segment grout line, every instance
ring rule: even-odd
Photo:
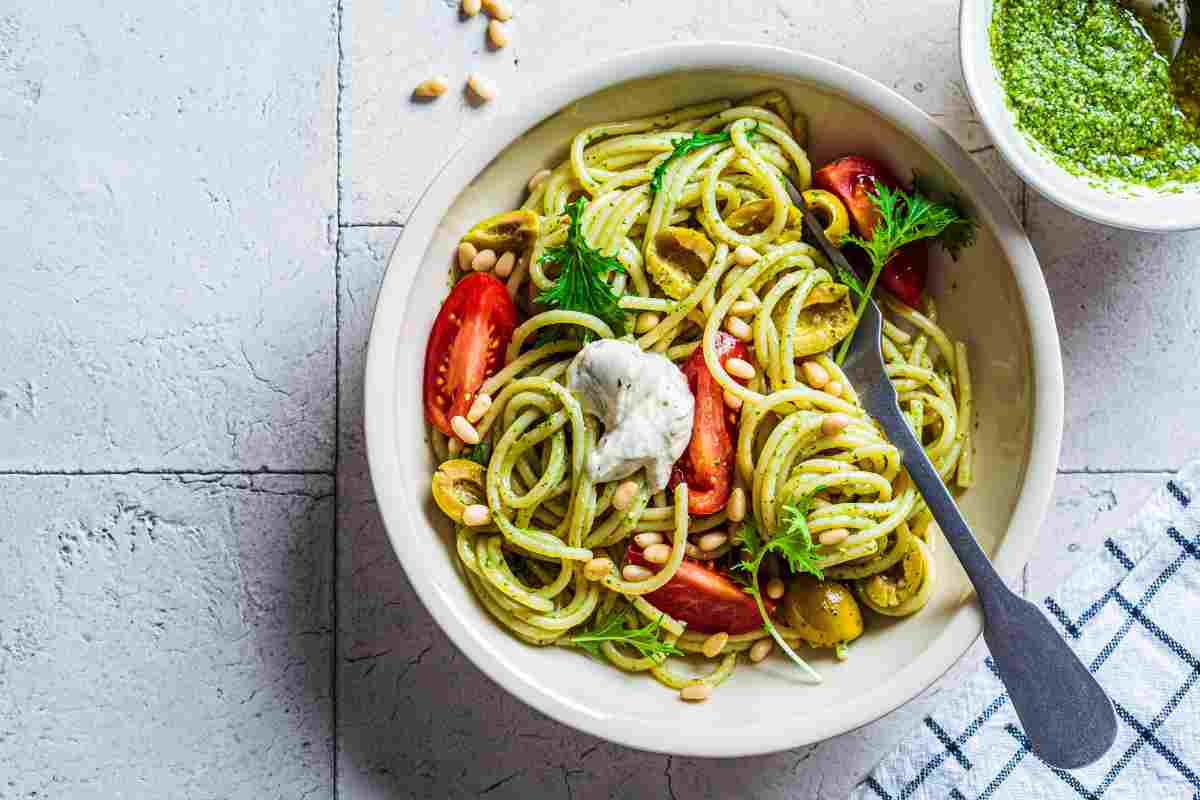
[[[392,221],[388,222],[379,222],[369,221],[367,222],[357,222],[339,223],[339,227],[348,229],[359,228],[374,228],[397,229],[404,229],[405,223]]]
[[[1020,208],[1019,210],[1022,229],[1028,233],[1028,224],[1029,188],[1027,183],[1023,181],[1021,183]]]
[[[1056,474],[1063,475],[1165,475],[1173,474],[1179,471],[1180,467],[1152,468],[1101,468],[1086,467],[1082,468],[1058,469]]]
[[[53,477],[80,477],[129,476],[175,476],[210,475],[233,476],[271,475],[294,476],[335,476],[334,470],[293,470],[265,468],[256,470],[230,470],[203,468],[190,469],[156,468],[136,468],[123,470],[89,470],[85,469],[69,470],[0,470],[0,477],[9,476],[36,477],[40,476]]]
[[[343,151],[342,122],[344,75],[344,52],[342,39],[344,16],[343,0],[335,0],[336,91],[335,96],[335,167],[336,195],[335,212],[338,225],[335,240],[334,276],[335,280],[335,368],[333,484],[333,527],[331,539],[331,589],[330,608],[332,635],[330,651],[331,744],[332,748],[331,778],[334,800],[340,795],[339,759],[340,753],[339,726],[339,691],[338,668],[340,657],[340,571],[338,542],[340,507],[339,476],[341,444],[341,398],[340,394],[341,358],[341,343],[342,229],[342,200],[343,188],[342,155]]]
[[[972,155],[976,155],[994,150],[996,145],[985,145],[972,149],[968,149],[968,153]]]

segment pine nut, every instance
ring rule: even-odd
[[[611,574],[613,563],[611,559],[602,557],[592,559],[585,564],[584,569],[584,575],[587,580],[594,581],[599,581]]]
[[[485,13],[497,20],[506,21],[512,18],[512,10],[507,0],[482,0],[482,8]]]
[[[703,553],[697,546],[689,542],[685,547],[685,552],[687,556],[698,560],[703,558]]]
[[[701,551],[706,552],[711,552],[716,550],[722,546],[729,540],[726,534],[718,532],[713,532],[701,536],[697,543]]]
[[[844,391],[844,388],[842,383],[838,381],[830,381],[824,388],[825,392],[835,397],[841,397]]]
[[[830,376],[827,370],[817,362],[809,360],[802,363],[802,370],[805,376],[807,383],[813,388],[820,389],[826,386],[830,380]]]
[[[844,541],[849,537],[849,531],[844,528],[837,528],[822,532],[819,536],[819,543],[826,546],[831,546],[839,544]]]
[[[479,73],[472,73],[468,76],[467,85],[471,92],[482,102],[488,102],[496,98],[498,91],[494,83]]]
[[[498,20],[494,19],[489,22],[487,30],[488,41],[493,48],[497,49],[501,49],[508,45],[510,38],[507,30],[503,23]]]
[[[736,338],[744,342],[749,341],[753,338],[753,332],[751,326],[739,317],[735,316],[731,316],[726,319],[726,330]]]
[[[462,0],[461,7],[461,12],[464,17],[470,18],[475,16],[481,11],[481,0]]]
[[[730,636],[724,632],[719,632],[707,638],[702,646],[702,653],[709,658],[713,658],[719,655],[727,644]]]
[[[510,251],[502,254],[498,259],[493,270],[495,275],[499,278],[503,279],[510,276],[514,268],[516,261],[516,254]]]
[[[826,508],[831,506],[834,504],[825,497],[817,494],[813,499],[813,508]]]
[[[473,425],[463,416],[456,416],[451,419],[451,427],[454,433],[464,444],[475,445],[480,442],[480,435]]]
[[[734,259],[737,264],[743,266],[748,266],[759,260],[759,254],[752,248],[746,245],[739,245],[734,252]]]
[[[843,413],[832,413],[824,416],[821,425],[822,433],[826,436],[834,436],[842,432],[852,421],[851,417]]]
[[[763,661],[771,652],[773,648],[773,641],[769,638],[765,638],[758,641],[750,648],[749,655],[750,660],[755,663]]]
[[[756,370],[754,366],[747,361],[740,358],[731,358],[726,362],[725,367],[727,371],[731,376],[745,380],[749,380],[754,378],[756,374]]]
[[[471,267],[474,271],[481,272],[486,272],[491,270],[495,265],[497,261],[496,253],[490,249],[486,249],[477,253],[471,263]]]
[[[528,189],[531,193],[547,179],[551,176],[552,172],[548,169],[542,169],[532,175],[528,182]]]
[[[463,445],[462,441],[454,436],[448,438],[448,450],[451,455],[456,456],[462,453]]]
[[[633,481],[624,481],[619,485],[614,494],[612,500],[613,507],[622,512],[627,511],[633,504],[636,495],[638,491],[638,484]]]
[[[492,405],[493,401],[489,394],[478,394],[467,413],[467,421],[473,424],[478,422],[488,411]]]
[[[457,252],[458,264],[461,271],[468,271],[471,267],[472,263],[478,252],[476,247],[472,243],[463,241],[458,247]]]
[[[729,521],[739,523],[745,519],[747,500],[745,490],[740,487],[735,487],[730,496],[727,506],[727,517]]]
[[[638,314],[635,326],[635,332],[639,334],[643,334],[648,332],[660,324],[661,320],[660,316],[656,313],[647,311]]]
[[[736,316],[744,316],[754,313],[759,305],[751,301],[739,300],[733,303],[730,308],[730,313]]]
[[[654,574],[648,569],[639,565],[629,564],[623,567],[621,573],[624,579],[631,582],[641,581],[650,577]]]
[[[646,548],[654,545],[661,544],[664,540],[661,534],[654,532],[646,532],[634,536],[634,541],[639,547]]]
[[[421,82],[415,88],[413,92],[414,96],[420,98],[434,98],[442,95],[449,89],[449,84],[448,79],[444,76],[438,75]]]
[[[743,405],[742,399],[728,390],[723,391],[724,404],[731,410],[740,410]]]
[[[702,684],[692,684],[684,687],[680,692],[681,699],[691,702],[702,702],[707,700],[711,695],[711,690],[709,686]]]
[[[488,524],[491,520],[490,510],[487,506],[480,504],[475,504],[466,507],[463,511],[462,517],[464,525],[471,527],[479,527]]]
[[[768,582],[766,588],[766,593],[769,599],[776,600],[782,598],[785,592],[785,586],[783,582],[780,578],[771,578]]]
[[[671,549],[667,544],[655,544],[643,550],[643,556],[645,560],[653,564],[664,564],[670,559]]]

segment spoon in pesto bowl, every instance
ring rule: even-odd
[[[1038,608],[1011,591],[991,564],[898,406],[896,391],[885,369],[882,351],[882,315],[876,303],[868,298],[862,318],[853,336],[843,368],[867,411],[901,453],[903,464],[973,584],[985,615],[984,634],[997,673],[1007,690],[1015,710],[1038,755],[1051,766],[1067,769],[1082,767],[1099,759],[1116,740],[1117,722],[1113,706],[1098,682]],[[821,224],[789,179],[784,183],[793,204],[802,211],[805,229],[814,237],[823,253],[842,271],[854,272],[839,249],[828,240]]]

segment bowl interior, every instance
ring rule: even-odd
[[[1014,115],[1007,106],[1003,89],[993,61],[989,31],[995,0],[963,0],[960,27],[962,69],[973,105],[995,144],[1015,171],[1045,197],[1068,210],[1098,222],[1124,228],[1152,231],[1184,230],[1200,227],[1200,184],[1191,184],[1162,191],[1141,187],[1114,188],[1096,180],[1068,172],[1016,127]]]
[[[967,599],[969,584],[943,540],[936,543],[939,588],[926,610],[899,622],[872,616],[849,661],[837,664],[827,652],[808,654],[826,679],[819,687],[801,684],[785,660],[774,659],[752,668],[745,665],[704,704],[683,708],[674,695],[648,676],[630,675],[566,649],[529,647],[509,635],[477,604],[458,570],[449,527],[429,500],[429,476],[436,466],[426,446],[419,385],[426,337],[445,293],[451,256],[460,237],[477,219],[519,205],[529,175],[564,158],[571,135],[589,124],[634,117],[718,97],[743,97],[770,87],[782,89],[811,119],[811,159],[816,166],[844,153],[859,152],[882,158],[903,176],[914,169],[942,180],[965,197],[982,222],[977,244],[956,263],[939,253],[931,266],[932,288],[945,329],[970,345],[977,413],[975,428],[978,484],[963,497],[962,507],[988,552],[1000,551],[1002,569],[1014,574],[1032,547],[1049,490],[1025,486],[1034,439],[1043,436],[1043,479],[1057,456],[1058,420],[1037,422],[1053,404],[1038,403],[1038,392],[1055,391],[1036,383],[1028,287],[1016,279],[1015,251],[1044,294],[1034,257],[998,192],[965,155],[956,155],[956,176],[939,157],[880,114],[805,75],[803,68],[786,75],[731,68],[711,68],[631,80],[571,102],[514,140],[463,185],[447,189],[448,210],[430,212],[430,234],[409,228],[393,256],[388,278],[411,286],[392,309],[377,309],[368,370],[368,442],[379,501],[400,558],[426,604],[459,645],[495,680],[549,714],[596,734],[641,748],[699,755],[736,755],[774,750],[819,740],[868,722],[910,699],[962,655],[980,631],[979,614]],[[1051,362],[1057,366],[1057,340],[1049,321]],[[1020,502],[1025,524],[1009,526]],[[838,74],[850,71],[821,62]]]

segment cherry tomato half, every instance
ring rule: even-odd
[[[483,382],[503,366],[506,350],[517,322],[517,312],[504,284],[490,273],[473,273],[461,280],[453,289],[439,311],[427,344],[424,368],[423,396],[426,419],[445,434],[452,434],[450,420],[455,416],[465,416]]]
[[[738,421],[737,413],[725,407],[722,388],[707,369],[702,348],[697,347],[681,368],[695,398],[693,432],[688,447],[673,469],[670,488],[686,482],[689,492],[689,513],[695,515],[713,514],[725,506],[732,491],[735,441]],[[749,359],[748,350],[742,342],[729,334],[718,332],[714,346],[723,367],[732,358]]]
[[[676,573],[666,585],[645,595],[646,600],[663,612],[680,621],[687,622],[688,630],[710,633],[725,632],[731,634],[745,633],[762,627],[763,622],[754,599],[726,575],[710,567],[707,563],[685,559]],[[641,548],[631,544],[626,555],[627,562],[656,570],[661,567],[644,560]],[[763,597],[769,614],[774,614],[776,604]]]
[[[876,182],[893,189],[901,188],[899,182],[888,168],[880,162],[859,155],[849,155],[834,161],[817,171],[813,177],[813,185],[836,195],[847,208],[859,235],[868,238],[872,236],[880,215],[871,198]],[[914,242],[898,250],[885,266],[880,278],[883,286],[910,306],[918,305],[926,282],[928,249],[924,242]]]

